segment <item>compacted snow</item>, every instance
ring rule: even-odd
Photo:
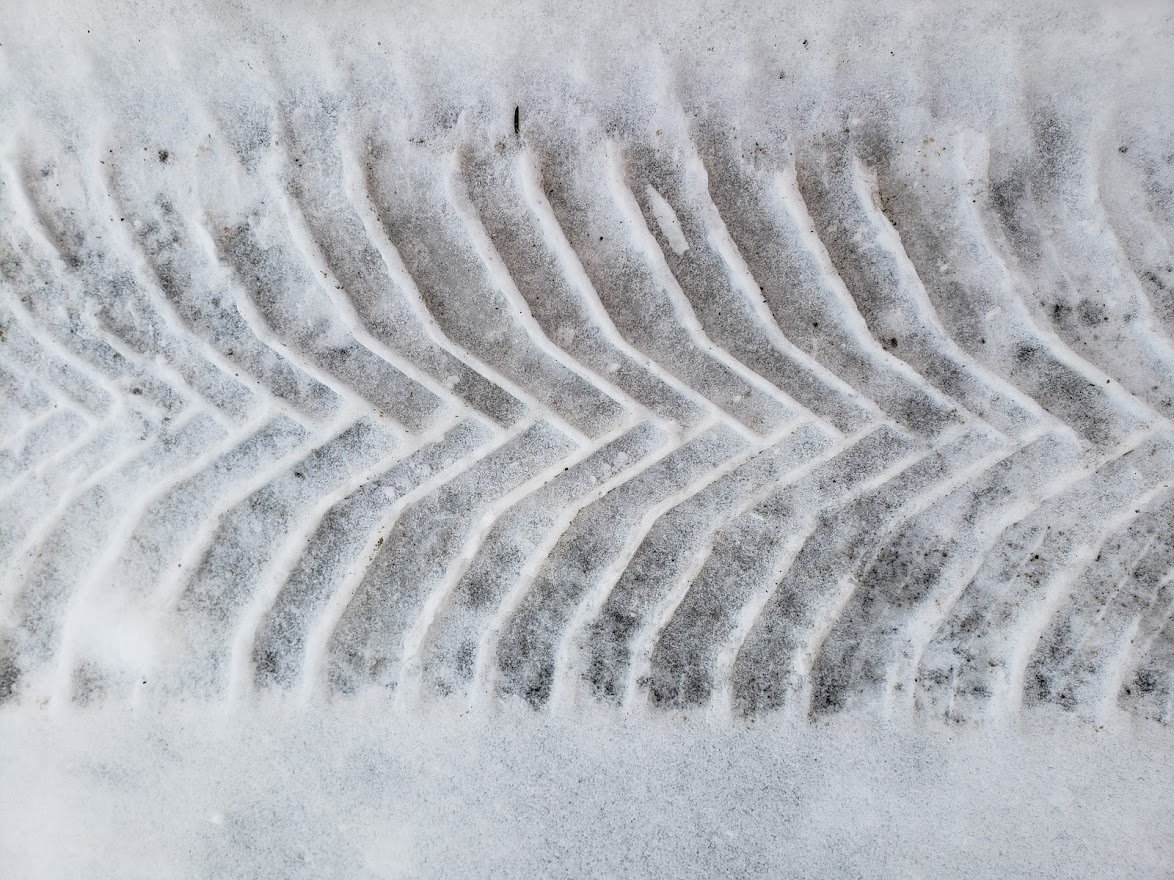
[[[1174,872],[1174,705],[1174,116],[1170,102],[1174,16],[1165,4],[809,4],[595,3],[268,4],[11,2],[0,21],[0,877],[448,877],[452,876],[1157,877]]]

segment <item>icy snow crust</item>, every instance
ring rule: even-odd
[[[0,874],[13,877],[826,876],[1154,877],[1170,872],[1174,555],[1174,118],[1169,99],[1174,21],[1164,4],[804,4],[802,8],[660,3],[552,9],[543,4],[26,3],[9,3],[0,22]]]

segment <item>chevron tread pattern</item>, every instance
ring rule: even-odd
[[[979,722],[1051,705],[1095,719],[1117,711],[1169,725],[1174,705],[1174,356],[1169,217],[1127,191],[1097,192],[1094,165],[1110,162],[1152,194],[1154,169],[1115,149],[1086,163],[1063,158],[1097,151],[1053,120],[1035,125],[1017,153],[966,130],[917,146],[880,127],[845,127],[768,151],[701,115],[653,137],[602,128],[590,138],[540,123],[496,140],[397,138],[375,116],[341,113],[330,97],[302,91],[267,108],[206,109],[199,150],[79,149],[30,133],[0,170],[0,702],[330,697],[379,688],[394,700],[519,700],[541,712],[602,706],[820,718],[855,709]]]

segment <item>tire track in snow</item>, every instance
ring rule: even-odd
[[[1057,704],[1102,720],[1121,710],[1169,723],[1171,624],[1167,318],[1154,272],[1170,245],[1122,214],[1122,194],[1097,192],[1092,165],[1059,161],[1084,134],[1036,120],[1024,154],[989,134],[960,132],[912,147],[869,122],[764,147],[708,116],[678,110],[655,137],[594,121],[579,131],[546,116],[511,133],[456,114],[431,140],[327,95],[274,70],[275,91],[242,115],[196,103],[200,149],[132,156],[117,136],[93,169],[49,137],[23,140],[0,185],[0,562],[0,700],[320,698],[378,688],[402,704],[517,699],[539,711],[577,713],[596,705],[816,717],[847,709],[995,720]]]

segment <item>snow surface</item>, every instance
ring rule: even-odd
[[[5,236],[5,262],[1,349],[4,448],[0,542],[0,877],[1174,877],[1174,775],[1169,624],[1174,210],[1174,15],[1164,3],[597,3],[560,7],[549,2],[305,3],[13,0],[0,12],[0,230]],[[637,502],[658,513],[786,437],[798,468],[869,428],[875,447],[848,472],[863,502],[818,521],[830,536],[767,591],[736,577],[711,617],[701,589],[619,608],[589,589],[552,612],[503,587],[501,614],[456,615],[447,602],[473,573],[481,559],[429,541],[450,521],[460,540],[495,539],[492,522],[575,455],[607,454],[569,506],[602,497],[625,466],[650,468],[633,501],[588,509],[575,530],[540,505],[518,523],[517,542],[556,561],[526,572],[536,584],[571,583],[577,556],[542,544],[552,527],[583,537],[651,533]],[[357,558],[394,545],[408,564],[339,569],[319,607],[277,615],[322,516],[370,483],[371,517],[408,510],[399,533],[340,529]],[[926,555],[934,522],[960,524],[925,596],[870,618],[871,599],[834,566],[874,535],[868,517],[897,532],[898,563]],[[240,280],[242,322],[260,342],[246,352],[228,319],[202,326],[219,353],[176,330],[196,312],[155,316],[143,290],[169,287],[160,266],[208,302]],[[698,297],[718,277],[745,300],[773,343],[817,377],[818,394],[774,387],[726,312]],[[468,467],[464,495],[436,503],[375,477],[420,438],[438,442],[435,469]],[[509,184],[544,233],[563,286],[536,297],[511,262],[524,224],[493,198]],[[590,317],[633,300],[586,380],[587,331],[548,304],[603,277],[616,283]],[[778,226],[812,255],[809,275],[763,278],[773,253],[737,250],[755,233],[752,208],[781,203]],[[454,305],[438,326],[359,295],[373,265],[435,312]],[[716,540],[704,527],[758,487],[746,477],[663,538],[668,547]],[[664,623],[600,674],[610,613]],[[219,451],[254,429],[273,459],[254,475],[209,468]],[[809,645],[783,673],[769,665],[780,625],[793,610]],[[693,344],[630,357],[624,341],[672,324]],[[121,340],[118,356],[71,352],[70,334],[100,324]],[[838,491],[817,472],[786,498],[813,516]],[[809,320],[808,277],[823,278],[839,336]],[[633,363],[668,389],[650,405],[634,402]],[[1034,547],[1046,550],[1035,582],[1000,574]],[[588,247],[599,230],[625,239],[624,260]],[[209,474],[181,504],[157,486]],[[401,621],[377,613],[413,589],[419,601]],[[1103,578],[1123,570],[1130,585],[1103,601]],[[680,446],[679,472],[653,467],[661,451]],[[656,279],[665,297],[636,300],[642,278]],[[682,556],[702,587],[725,581]],[[588,553],[599,578],[637,589]],[[856,362],[846,348],[864,338],[877,354]],[[347,368],[314,357],[351,346]],[[561,678],[526,653],[540,642]],[[339,256],[359,240],[371,264]],[[210,601],[244,584],[231,609]],[[492,289],[493,309],[462,289]],[[480,648],[474,672],[457,648]]]
[[[5,750],[0,811],[6,877],[582,877],[586,876],[777,877],[1157,878],[1169,873],[1171,763],[1168,731],[1100,732],[1063,724],[986,730],[940,730],[852,720],[814,729],[767,725],[741,729],[673,717],[539,719],[527,711],[489,718],[436,712],[406,717],[374,705],[347,704],[306,714],[272,707],[232,713],[191,706],[157,715],[102,711],[59,720],[7,714],[0,721]]]

